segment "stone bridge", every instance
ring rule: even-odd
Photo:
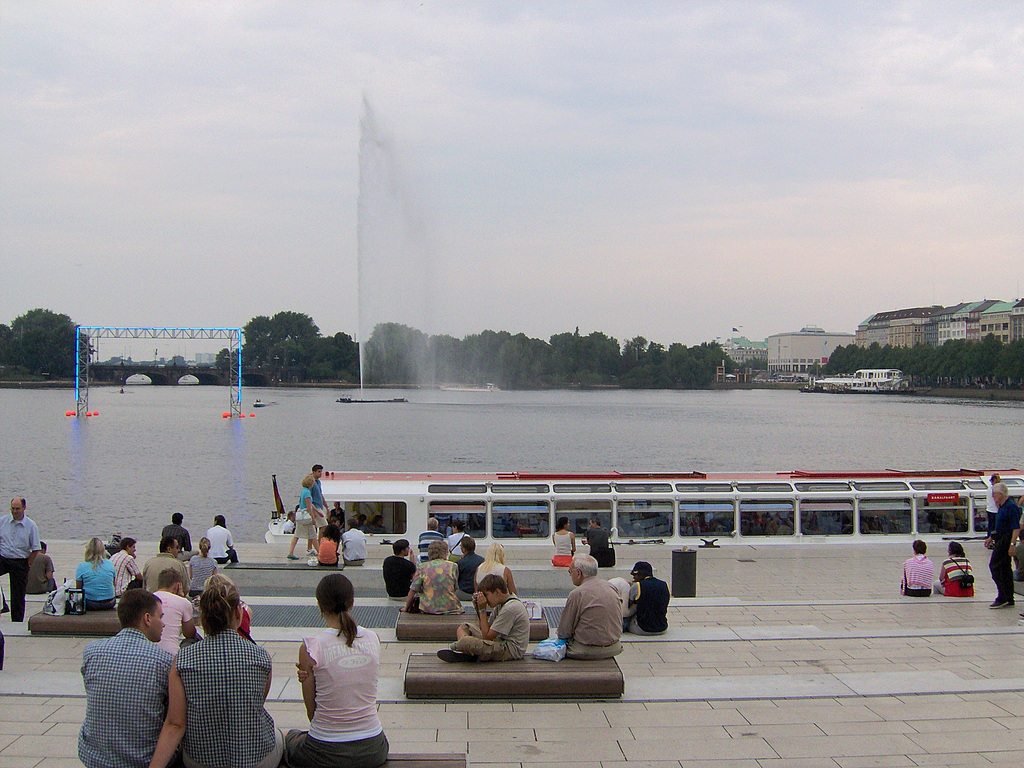
[[[177,385],[180,378],[190,374],[196,377],[201,385],[221,385],[225,386],[229,384],[229,372],[212,366],[182,365],[168,364],[162,365],[130,363],[112,364],[94,363],[89,366],[89,375],[92,383],[102,383],[123,384],[128,377],[137,374],[147,375],[155,386]],[[248,373],[242,370],[242,386],[262,386],[268,383],[266,374],[258,372]]]

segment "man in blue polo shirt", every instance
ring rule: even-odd
[[[628,602],[634,613],[623,630],[634,634],[653,635],[664,633],[668,629],[667,614],[670,596],[667,583],[654,577],[652,565],[645,561],[637,561],[631,572],[634,582],[630,588]]]
[[[25,593],[29,569],[37,554],[42,551],[38,529],[35,523],[25,515],[27,503],[24,498],[16,497],[11,500],[9,517],[0,518],[0,576],[8,573],[11,593],[10,611],[12,622],[20,622],[24,621],[25,603]],[[3,608],[7,608],[5,601]]]

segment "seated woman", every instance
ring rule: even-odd
[[[410,612],[420,612],[428,614],[460,614],[465,611],[456,593],[458,585],[458,565],[447,560],[448,550],[446,541],[432,541],[427,550],[427,562],[421,564],[419,571],[413,581],[403,610]]]
[[[903,578],[901,584],[901,594],[914,597],[925,597],[931,595],[934,576],[934,563],[926,557],[927,545],[923,540],[915,540],[912,545],[915,555],[904,562],[903,567]]]
[[[517,595],[512,570],[505,565],[505,552],[503,547],[500,543],[494,542],[489,546],[483,562],[478,566],[474,576],[475,586],[478,590],[479,582],[487,575],[492,574],[503,577],[510,595]]]
[[[939,580],[935,582],[934,589],[937,594],[953,597],[974,597],[974,577],[971,565],[967,559],[962,545],[956,541],[950,541],[948,548],[949,558],[944,561],[940,569]]]
[[[267,650],[244,638],[237,632],[242,620],[242,606],[237,588],[225,577],[219,575],[211,578],[200,600],[200,618],[206,637],[199,642],[180,649],[169,676],[167,714],[149,768],[165,768],[174,757],[178,744],[183,742],[183,758],[186,768],[212,768],[216,766],[246,766],[252,768],[277,768],[283,755],[283,738],[263,704],[271,685],[272,663]]]
[[[211,543],[205,536],[199,540],[199,555],[191,557],[187,565],[190,578],[188,597],[194,597],[201,595],[207,581],[217,573],[217,562],[209,554]]]
[[[310,726],[308,731],[290,730],[285,738],[286,765],[307,768],[327,768],[340,765],[375,768],[388,760],[389,745],[377,713],[377,683],[381,649],[379,637],[372,631],[357,625],[350,614],[354,601],[354,588],[346,576],[338,573],[325,576],[316,588],[316,600],[327,629],[304,638],[298,653],[298,676]]]
[[[112,610],[116,605],[114,584],[117,571],[107,558],[104,544],[100,538],[92,538],[86,545],[84,561],[77,566],[75,576],[77,589],[83,589],[86,610],[93,611]]]
[[[564,516],[557,520],[555,533],[551,536],[556,550],[551,561],[553,566],[568,568],[572,563],[572,559],[575,554],[576,548],[574,533],[569,530],[569,518]]]
[[[234,548],[231,532],[226,527],[226,518],[219,514],[214,517],[214,526],[207,530],[206,536],[211,542],[212,556],[218,564],[225,564],[229,562],[233,564],[238,562],[237,554]]]
[[[319,539],[318,552],[318,564],[322,566],[334,567],[338,565],[338,551],[341,540],[341,533],[337,525],[333,523],[329,523],[321,530]]]

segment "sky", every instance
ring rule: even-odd
[[[431,2],[0,2],[0,323],[37,306],[53,309],[84,325],[241,326],[254,316],[286,310],[310,314],[324,334],[359,334],[360,241],[365,276],[392,275],[364,288],[364,318],[391,319],[459,337],[491,328],[543,338],[574,329],[688,345],[742,333],[753,340],[811,325],[848,333],[874,312],[904,307],[1020,297],[1024,246],[1024,20],[1018,2]],[[377,139],[367,143],[367,109]],[[374,266],[404,262],[389,274]]]

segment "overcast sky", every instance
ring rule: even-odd
[[[848,333],[875,310],[1019,296],[1024,252],[1024,19],[1019,2],[511,2],[507,3],[171,2],[62,2],[0,2],[0,323],[41,305],[88,325],[240,326],[255,315],[290,310],[309,313],[324,333],[356,332],[360,121],[367,100],[386,139],[388,206],[367,193],[376,224],[411,231],[421,269],[413,270],[424,331],[460,336],[489,328],[543,337],[574,329],[692,344],[741,331],[756,339],[809,324]]]

